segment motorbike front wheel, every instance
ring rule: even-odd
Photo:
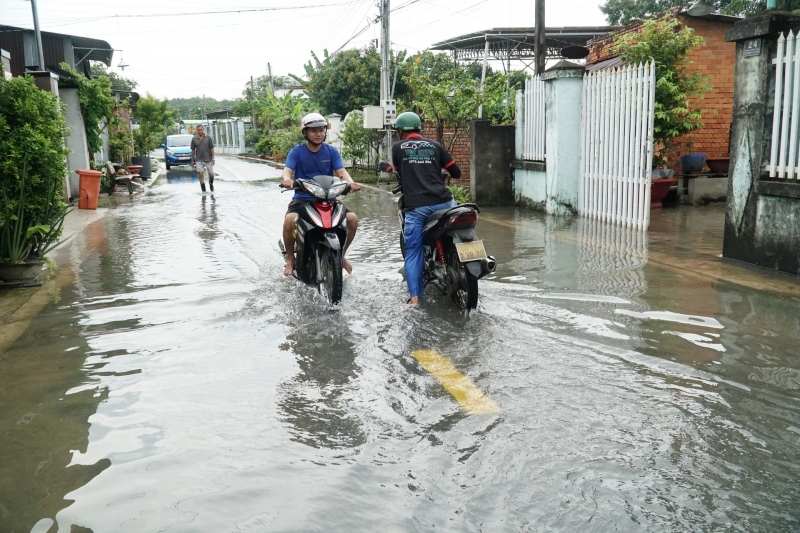
[[[326,249],[323,253],[321,260],[322,280],[320,288],[320,292],[324,294],[331,305],[336,305],[340,303],[342,296],[343,278],[342,271],[343,269],[341,252],[337,250]]]
[[[459,259],[455,247],[452,247],[448,256],[448,268],[450,276],[450,295],[460,310],[469,312],[477,307],[478,301],[478,278],[471,273]]]

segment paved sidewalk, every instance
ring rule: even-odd
[[[57,268],[41,275],[45,280],[42,286],[37,288],[23,288],[0,290],[0,354],[15,342],[27,329],[31,321],[57,296],[59,290],[74,280],[73,255],[80,251],[73,245],[82,238],[85,229],[101,220],[112,208],[106,207],[99,207],[95,210],[79,209],[76,204],[65,217],[61,242],[48,256],[57,266]],[[134,197],[145,192],[167,173],[163,166],[159,166],[155,176],[135,189]],[[109,197],[101,198],[101,204]],[[116,193],[122,197],[124,193]]]

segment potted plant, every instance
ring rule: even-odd
[[[134,112],[134,116],[138,120],[139,128],[133,131],[134,153],[132,160],[133,165],[140,165],[139,174],[142,179],[149,179],[151,175],[151,166],[150,153],[160,145],[167,134],[168,130],[176,120],[176,113],[168,108],[167,100],[160,100],[148,94],[138,100]]]
[[[122,167],[126,169],[131,162],[131,158],[133,154],[133,137],[130,128],[127,102],[121,102],[117,104],[114,112],[109,119],[109,125],[108,142],[110,157],[113,161],[120,163]]]
[[[5,154],[0,160],[0,262],[0,286],[7,286],[36,284],[48,252],[58,244],[67,207],[63,201],[67,171],[66,158],[68,151],[65,144],[67,129],[61,106],[57,98],[49,92],[39,91],[31,77],[21,76],[10,80],[0,79],[0,153]]]

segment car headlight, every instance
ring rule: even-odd
[[[347,182],[343,182],[334,185],[330,187],[328,194],[328,198],[335,198],[343,192],[347,186]]]
[[[309,193],[318,198],[322,199],[326,199],[325,190],[321,187],[315,183],[310,181],[302,181],[303,186]]]
[[[167,155],[173,156],[176,154],[173,151],[169,150],[166,151]]]

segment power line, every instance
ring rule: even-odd
[[[325,7],[342,6],[350,3],[350,1],[342,2],[301,6],[289,6],[258,8],[233,10],[175,13],[147,14],[117,15],[110,15],[81,20],[62,24],[51,25],[51,27],[68,25],[101,20],[135,18],[150,18],[179,17],[201,15],[235,14],[274,11],[310,9]]]

